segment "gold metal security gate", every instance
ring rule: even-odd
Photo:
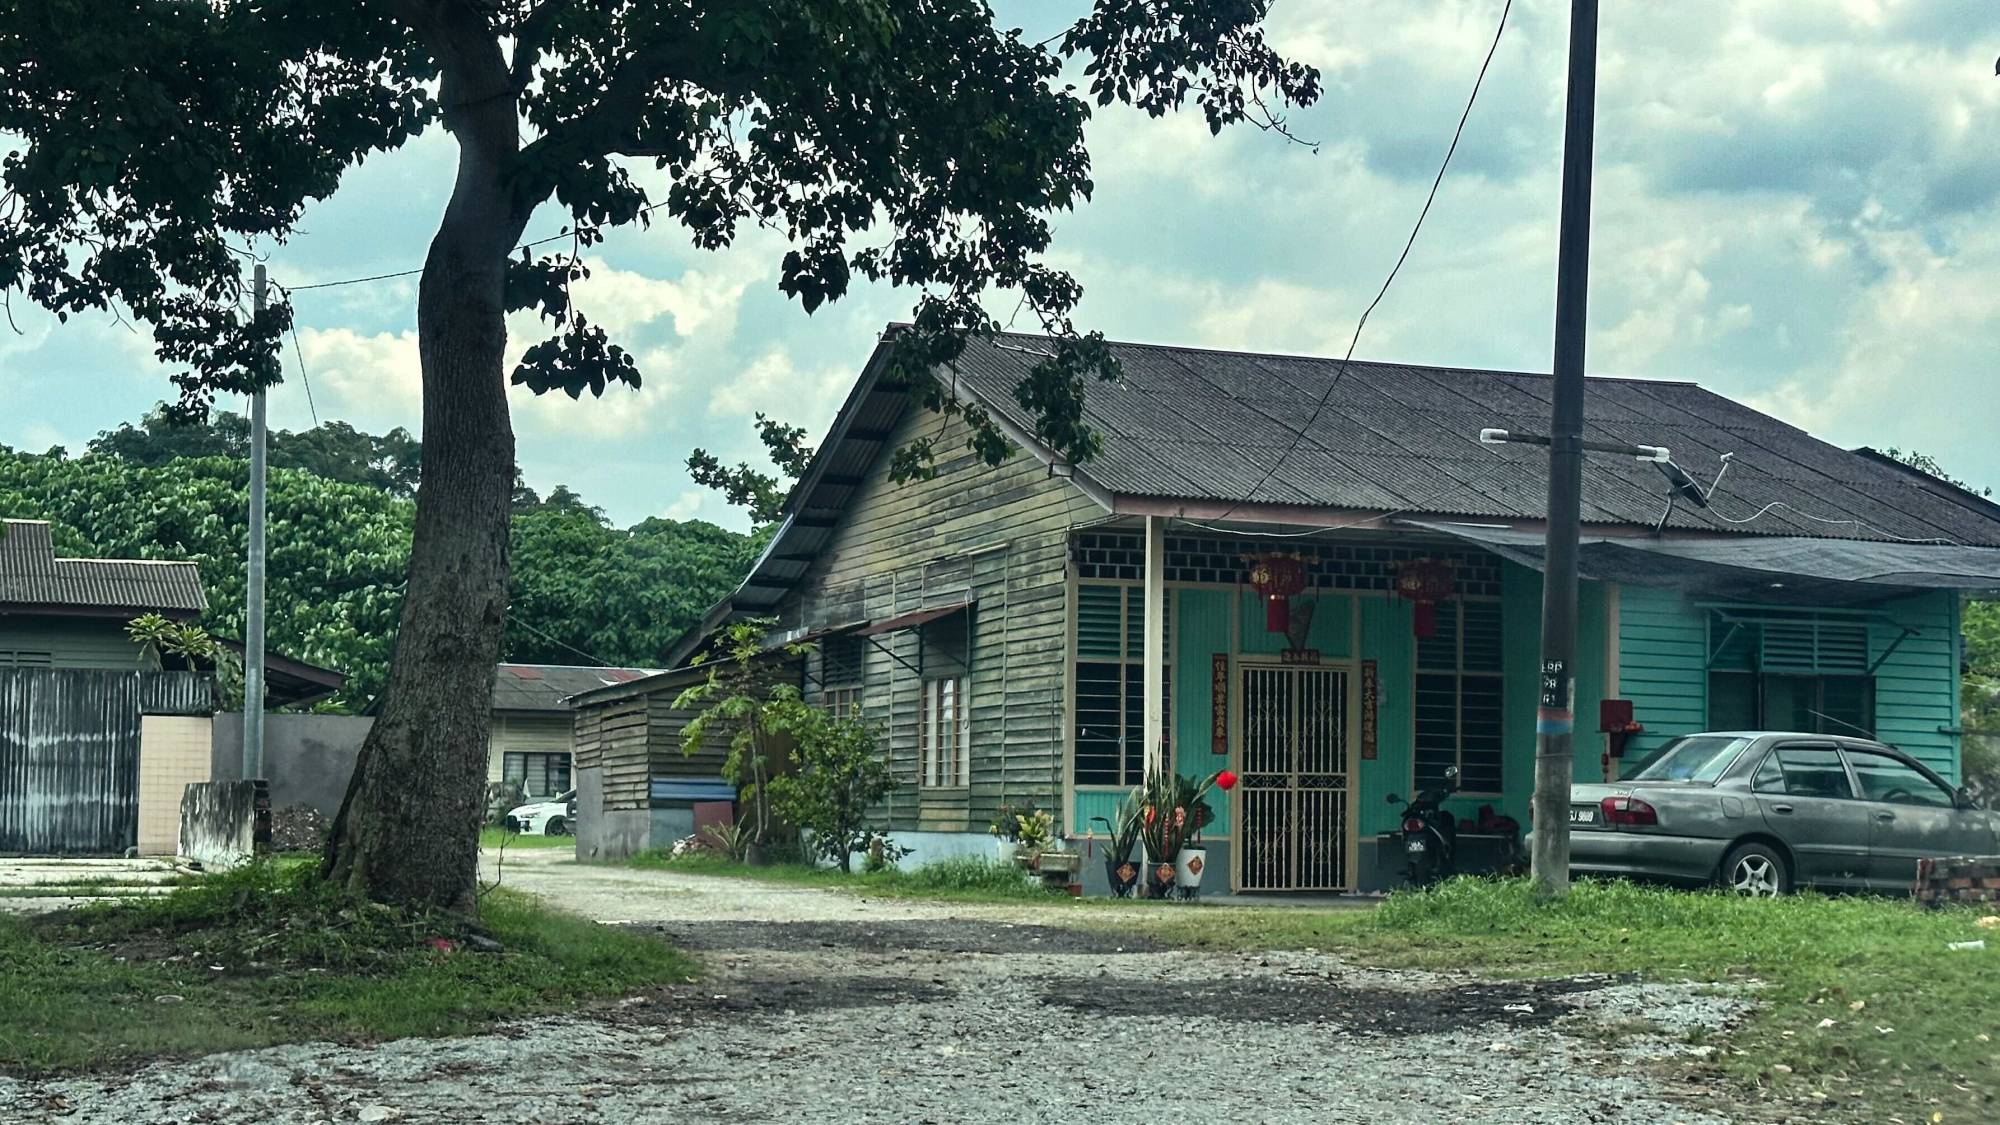
[[[1240,673],[1241,757],[1237,842],[1239,890],[1346,890],[1349,782],[1347,671],[1339,668],[1244,665]]]

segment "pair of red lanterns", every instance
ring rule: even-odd
[[[1271,553],[1247,558],[1248,582],[1266,601],[1267,632],[1288,634],[1290,623],[1290,599],[1306,589],[1309,579],[1307,560],[1300,554]],[[1430,637],[1436,633],[1436,604],[1450,598],[1455,591],[1454,573],[1450,562],[1428,558],[1405,560],[1398,566],[1394,589],[1398,596],[1414,604],[1414,633],[1419,637]]]

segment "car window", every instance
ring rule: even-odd
[[[1766,755],[1756,771],[1753,780],[1753,786],[1756,791],[1782,793],[1786,792],[1784,776],[1777,753],[1773,752]]]
[[[1750,740],[1738,737],[1692,736],[1681,740],[1665,750],[1631,780],[1654,781],[1714,781],[1722,775]]]
[[[1877,802],[1950,808],[1956,806],[1952,793],[1911,766],[1888,755],[1872,751],[1850,750],[1848,754],[1864,799]]]
[[[1832,798],[1852,798],[1853,792],[1844,766],[1838,753],[1830,747],[1787,746],[1779,748],[1775,754],[1783,774],[1785,792],[1793,796]]]

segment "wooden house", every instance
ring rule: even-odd
[[[1120,344],[1121,379],[1086,388],[1086,418],[1104,443],[1093,461],[1068,465],[1038,441],[1012,390],[1050,348],[1041,337],[1009,335],[974,345],[938,378],[959,398],[984,410],[1021,448],[997,469],[970,454],[964,424],[922,411],[883,378],[890,347],[879,346],[786,504],[779,532],[743,582],[673,654],[680,665],[730,619],[775,618],[774,640],[812,638],[816,649],[796,672],[809,697],[876,725],[901,784],[881,812],[914,859],[992,851],[987,822],[1002,805],[1035,802],[1083,838],[1156,759],[1191,777],[1229,768],[1242,777],[1207,834],[1210,893],[1370,888],[1394,880],[1392,794],[1431,786],[1452,766],[1464,777],[1458,812],[1489,806],[1525,824],[1535,748],[1544,451],[1480,441],[1481,430],[1546,428],[1548,376]],[[1963,591],[2000,587],[2000,506],[1868,451],[1846,451],[1691,383],[1595,377],[1589,384],[1589,437],[1662,447],[1712,494],[1682,499],[1656,465],[1594,453],[1585,468],[1580,655],[1574,671],[1579,780],[1599,780],[1678,733],[1756,728],[1873,733],[1957,778],[1959,607]],[[933,479],[892,483],[890,451],[922,436],[940,453]],[[650,779],[682,768],[655,755],[644,768]]]

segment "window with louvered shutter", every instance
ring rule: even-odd
[[[1144,779],[1144,595],[1142,586],[1087,583],[1077,587],[1077,633],[1074,672],[1075,691],[1073,717],[1075,783],[1081,785],[1139,785]],[[1171,657],[1163,670],[1163,708],[1165,716],[1172,716]],[[1170,752],[1170,717],[1162,731]],[[1171,654],[1171,638],[1166,636],[1165,650]]]
[[[1500,793],[1502,785],[1503,697],[1501,611],[1498,601],[1460,599],[1437,606],[1435,634],[1417,640],[1417,673],[1415,679],[1415,744],[1414,785],[1417,790],[1442,786],[1446,769],[1459,768],[1459,789],[1472,794]]]

